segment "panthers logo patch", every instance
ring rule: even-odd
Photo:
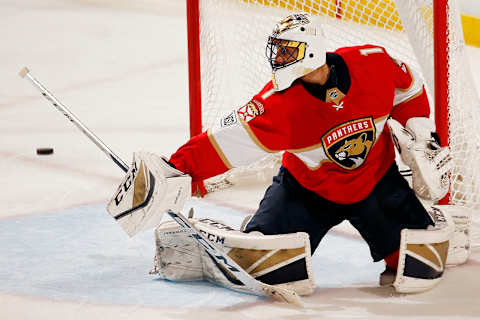
[[[253,99],[248,103],[244,106],[238,109],[237,112],[238,115],[243,121],[248,122],[252,120],[259,115],[260,115],[264,113],[264,109],[263,105],[260,101]]]
[[[324,150],[330,160],[345,169],[352,170],[357,168],[362,165],[375,141],[376,135],[376,128],[372,117],[368,117],[346,122],[331,129],[325,134],[321,138]]]

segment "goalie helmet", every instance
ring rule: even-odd
[[[280,91],[287,88],[297,79],[313,71],[326,63],[326,46],[320,25],[311,20],[308,14],[292,14],[282,20],[277,24],[268,40],[266,48],[266,55],[272,68],[272,77],[275,90]]]

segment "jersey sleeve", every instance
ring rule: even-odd
[[[190,175],[193,182],[199,182],[210,177],[223,173],[229,169],[224,163],[212,144],[211,143],[209,137],[209,132],[207,131],[192,138],[178,149],[171,157],[169,161],[172,164],[179,170]]]
[[[234,167],[247,165],[262,158],[270,153],[275,153],[289,148],[288,138],[288,125],[284,124],[285,118],[271,110],[276,108],[270,102],[269,97],[274,94],[273,87],[270,81],[260,93],[256,95],[244,106],[230,112],[217,121],[215,125],[203,133],[191,139],[177,150],[170,158],[170,162],[178,169],[190,175],[193,181],[200,181],[222,173]]]
[[[414,117],[429,117],[430,113],[430,108],[428,98],[422,80],[418,74],[412,70],[404,63],[392,58],[392,64],[395,86],[395,91],[392,115],[392,117],[405,126],[408,119]]]

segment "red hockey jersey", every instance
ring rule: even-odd
[[[429,104],[422,82],[405,64],[391,58],[382,47],[366,45],[342,48],[335,51],[345,62],[350,78],[350,88],[344,95],[335,88],[328,90],[325,101],[311,95],[298,80],[285,91],[275,92],[271,81],[247,104],[223,117],[214,127],[193,138],[175,152],[170,160],[178,169],[191,175],[194,182],[222,173],[230,168],[249,164],[273,152],[285,151],[281,162],[302,186],[333,202],[345,204],[354,203],[365,199],[395,160],[394,148],[386,124],[387,117],[392,116],[404,125],[410,117],[429,117]]]

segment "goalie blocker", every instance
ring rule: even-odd
[[[152,153],[144,152],[134,152],[132,164],[124,178],[107,206],[107,211],[120,225],[129,236],[133,236],[139,232],[149,229],[152,229],[158,226],[165,212],[169,209],[179,211],[183,208],[184,203],[190,195],[191,186],[191,177],[173,168],[162,158]]]
[[[295,292],[301,295],[313,294],[315,287],[311,265],[311,257],[309,237],[306,233],[298,233],[282,235],[263,235],[259,232],[245,233],[235,230],[227,225],[213,219],[196,219],[190,218],[189,222],[247,272],[258,281]],[[218,263],[203,250],[195,240],[188,236],[188,232],[171,220],[163,223],[155,230],[156,246],[156,251],[154,267],[151,273],[157,274],[163,279],[181,281],[208,280],[234,290],[250,292],[232,273]]]

